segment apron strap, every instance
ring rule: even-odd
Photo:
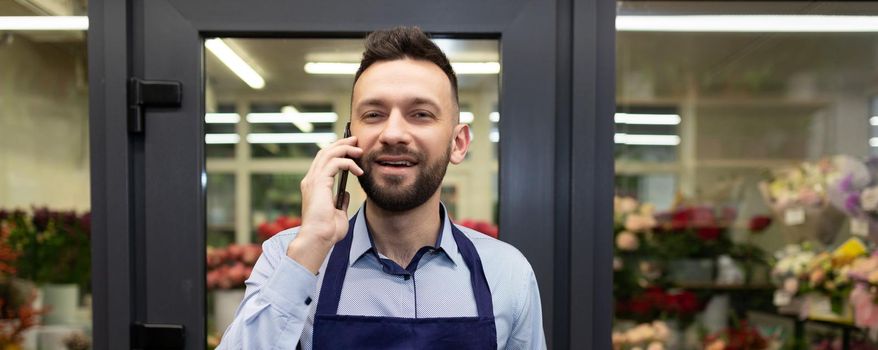
[[[451,226],[453,236],[457,244],[458,249],[470,271],[471,282],[479,317],[493,317],[493,305],[491,293],[483,268],[481,260],[471,240],[452,223]]]
[[[346,237],[335,245],[330,255],[324,274],[315,315],[336,315],[343,285],[348,267],[350,250],[353,238],[354,226],[359,214],[355,214],[349,221],[349,227]],[[481,260],[472,242],[452,222],[451,230],[459,251],[470,272],[471,283],[479,317],[493,317],[493,304],[490,290],[484,272]]]
[[[323,280],[315,315],[336,315],[341,293],[349,261],[349,256],[353,238],[354,227],[358,214],[355,214],[349,221],[349,228],[346,237],[342,240],[336,243],[332,251],[324,273]]]

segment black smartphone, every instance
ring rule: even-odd
[[[340,175],[341,175],[337,186],[336,197],[336,202],[335,207],[340,210],[343,206],[344,196],[346,190],[346,186],[348,175],[348,170],[343,170]],[[347,138],[351,136],[350,126],[350,122],[347,122],[345,129],[343,138]]]

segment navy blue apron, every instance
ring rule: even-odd
[[[354,226],[356,215],[349,221],[349,228],[346,238],[336,244],[332,252],[326,268],[315,315],[313,330],[313,349],[497,349],[497,342],[491,295],[478,253],[470,240],[452,224],[451,230],[459,250],[470,272],[471,281],[478,313],[475,317],[423,318],[384,317],[343,315],[337,315],[338,305],[348,265]]]

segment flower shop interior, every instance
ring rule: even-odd
[[[777,1],[617,1],[614,233],[613,285],[614,309],[612,340],[614,349],[878,349],[878,157],[878,4],[869,2]],[[4,26],[0,22],[0,349],[91,349],[89,88],[86,28],[39,30]],[[361,39],[255,38],[216,37],[205,40],[205,168],[207,348],[215,348],[242,298],[244,283],[261,251],[261,243],[278,232],[300,225],[300,182],[316,152],[339,137],[350,112],[351,81],[362,51]],[[434,40],[446,52],[459,76],[461,122],[470,124],[472,143],[464,163],[449,168],[440,195],[455,223],[504,239],[499,219],[499,178],[501,39],[443,38]],[[0,0],[0,16],[86,16],[86,0]],[[366,198],[355,179],[348,179],[353,204]],[[833,22],[827,15],[859,16],[857,21]],[[704,19],[688,23],[681,15]]]

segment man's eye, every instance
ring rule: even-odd
[[[417,118],[430,118],[433,116],[429,113],[425,112],[417,112],[413,115]]]
[[[364,114],[364,118],[376,118],[380,117],[380,114],[376,112],[366,112],[368,113]]]

